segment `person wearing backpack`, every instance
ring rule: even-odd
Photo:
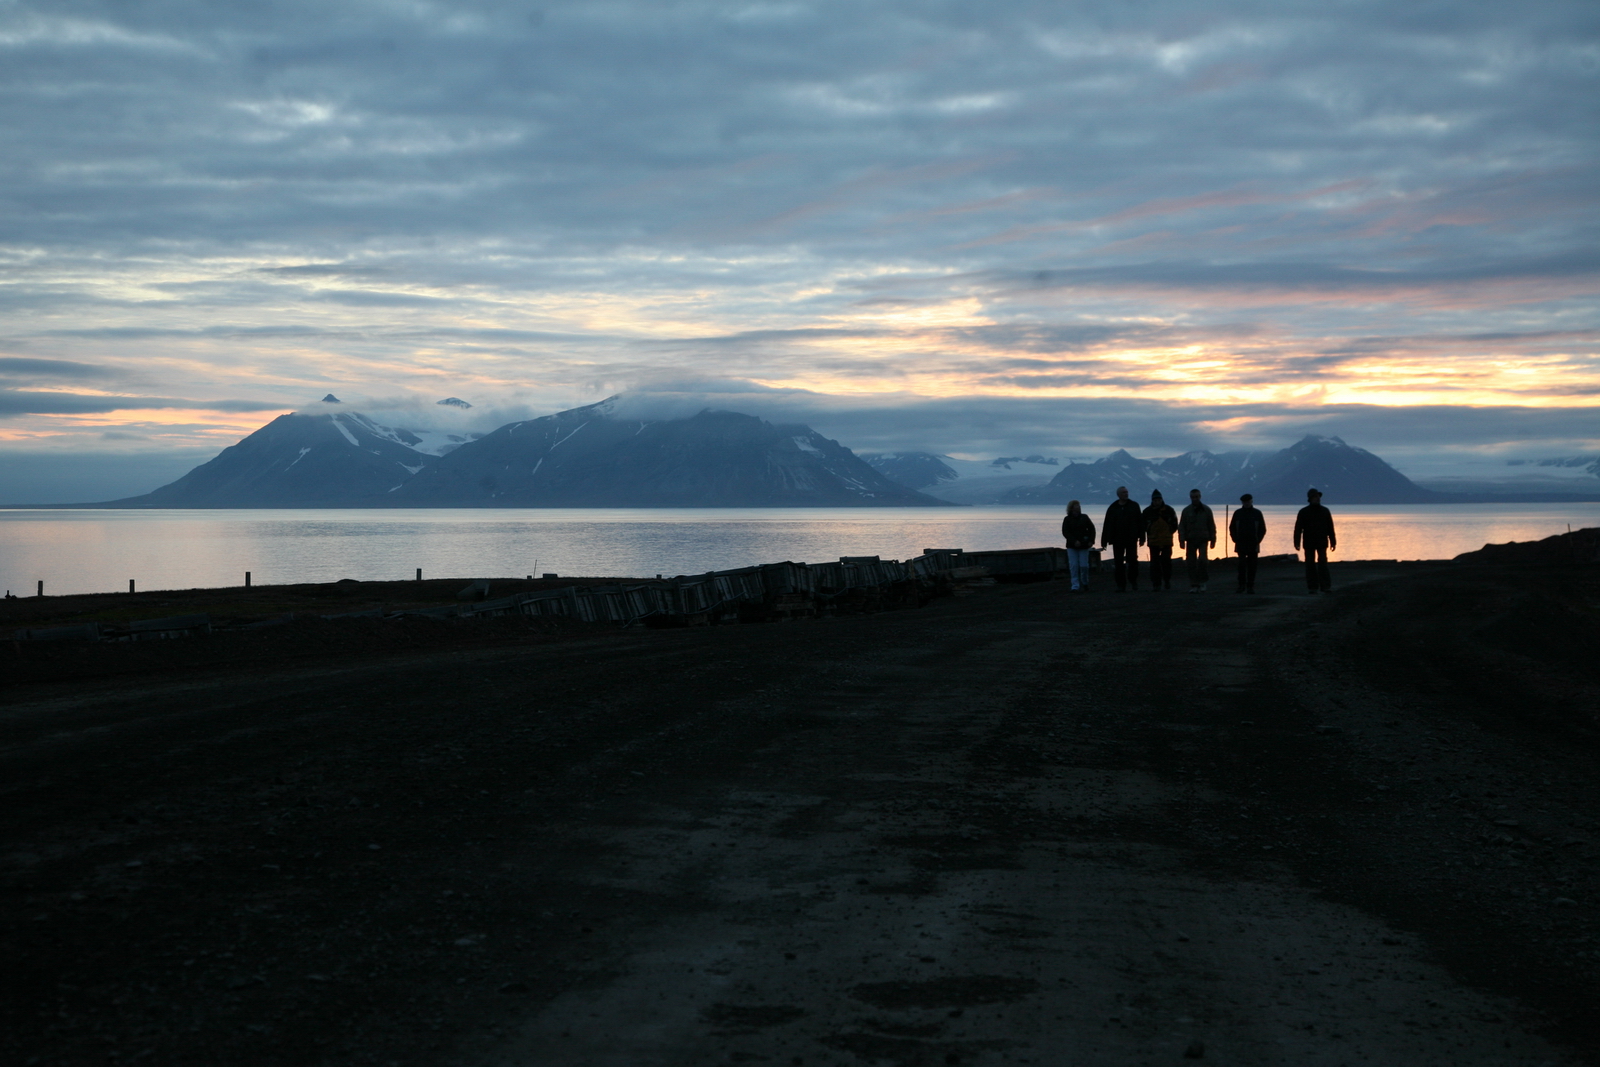
[[[1150,558],[1150,572],[1153,591],[1171,590],[1173,540],[1178,527],[1178,517],[1173,508],[1165,503],[1160,490],[1153,490],[1151,496],[1151,502],[1142,515]]]

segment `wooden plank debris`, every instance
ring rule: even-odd
[[[907,561],[885,560],[877,556],[849,556],[823,563],[785,561],[633,583],[565,587],[487,599],[490,581],[477,579],[457,594],[463,603],[397,611],[377,609],[321,617],[326,619],[411,618],[449,619],[505,616],[560,617],[593,624],[660,626],[684,626],[739,622],[783,621],[823,615],[853,614],[915,606],[966,583],[1046,580],[1066,573],[1066,553],[1056,547],[967,553],[960,549],[926,549],[923,555]],[[149,640],[213,633],[211,616],[202,614],[133,621],[120,628],[86,624],[18,630],[13,639],[35,641]],[[244,622],[219,629],[245,630],[292,621],[287,616],[263,622]]]

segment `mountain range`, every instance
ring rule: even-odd
[[[1121,449],[1091,463],[1070,463],[1044,485],[1013,490],[1006,498],[1007,502],[1064,503],[1071,499],[1112,499],[1118,486],[1126,486],[1140,501],[1147,500],[1152,490],[1160,489],[1164,496],[1186,498],[1188,489],[1197,488],[1208,494],[1230,485],[1242,472],[1270,454],[1239,452],[1215,454],[1205,451],[1191,451],[1172,458],[1149,460],[1136,458],[1125,450]]]
[[[930,452],[856,453],[803,424],[776,424],[738,412],[705,410],[686,418],[634,419],[615,396],[595,404],[504,425],[485,435],[390,427],[356,411],[284,414],[177,480],[150,493],[97,506],[162,508],[383,507],[708,507],[901,506],[1097,503],[1111,500],[1120,485],[1142,502],[1157,488],[1174,504],[1184,503],[1192,487],[1219,503],[1250,491],[1261,504],[1300,504],[1311,485],[1323,490],[1329,503],[1386,504],[1600,499],[1600,495],[1440,492],[1416,484],[1373,453],[1334,437],[1308,436],[1279,452],[1189,452],[1165,459],[1140,459],[1121,449],[1087,464],[1037,455],[968,461]],[[466,409],[468,403],[452,398],[439,403]]]
[[[746,414],[706,410],[688,418],[648,420],[620,417],[615,396],[596,404],[507,425],[471,439],[385,427],[356,412],[283,415],[183,477],[144,496],[111,502],[120,507],[641,507],[824,506],[951,506],[886,478],[841,445],[804,425],[776,425]]]
[[[1373,504],[1404,504],[1441,502],[1441,495],[1422,488],[1373,453],[1347,444],[1341,438],[1310,435],[1277,453],[1194,451],[1163,460],[1140,460],[1121,449],[1091,464],[1068,464],[1045,486],[1013,490],[1003,500],[1013,503],[1065,503],[1072,499],[1112,500],[1118,486],[1126,486],[1137,500],[1148,501],[1151,490],[1160,490],[1170,502],[1186,503],[1191,488],[1222,501],[1250,492],[1258,504],[1304,503],[1308,487],[1320,488],[1330,501]]]
[[[1076,498],[1086,504],[1110,501],[1121,485],[1142,502],[1158,489],[1171,504],[1187,503],[1189,489],[1199,488],[1207,499],[1228,502],[1249,491],[1258,504],[1303,504],[1308,487],[1321,488],[1330,503],[1389,504],[1600,500],[1600,484],[1591,488],[1573,483],[1567,492],[1551,493],[1542,486],[1520,491],[1515,486],[1487,487],[1482,491],[1444,491],[1418,485],[1372,452],[1348,444],[1339,438],[1309,435],[1281,451],[1225,452],[1193,451],[1165,459],[1139,459],[1122,448],[1090,463],[1070,462],[1058,469],[1035,466],[1043,457],[1011,462],[1003,469],[928,452],[872,453],[862,457],[887,476],[934,496],[961,503],[1064,504]]]

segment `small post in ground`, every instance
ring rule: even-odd
[[[416,570],[416,574],[415,581],[422,581],[422,568],[418,567]]]
[[[246,589],[252,588],[252,574],[250,571],[246,571],[244,585]]]
[[[44,594],[44,584],[43,580],[38,580],[37,587],[37,596],[42,597]]]
[[[128,592],[131,594],[135,592],[135,580],[130,578],[128,585]]]

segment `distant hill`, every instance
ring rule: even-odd
[[[1420,479],[1418,484],[1427,489],[1457,498],[1467,498],[1511,502],[1585,502],[1600,501],[1600,456],[1586,455],[1536,459],[1513,459],[1506,461],[1505,466],[1516,471],[1496,475],[1482,470],[1472,476],[1451,475]]]
[[[1600,479],[1586,478],[1543,478],[1535,475],[1526,478],[1482,479],[1451,477],[1436,477],[1417,481],[1420,487],[1436,494],[1438,499],[1446,502],[1513,503],[1572,503],[1600,501]]]
[[[1506,465],[1515,467],[1530,466],[1541,468],[1576,468],[1596,477],[1600,477],[1600,455],[1582,455],[1576,456],[1548,458],[1533,460],[1510,460]]]
[[[750,415],[709,410],[685,419],[643,420],[617,417],[615,396],[597,404],[505,426],[431,464],[392,495],[396,506],[653,507],[795,506],[949,506],[940,501],[890,481],[844,447],[803,425],[776,425]]]
[[[1186,501],[1189,489],[1200,488],[1207,496],[1234,483],[1242,474],[1272,453],[1242,452],[1216,454],[1206,451],[1192,451],[1169,459],[1144,460],[1121,449],[1091,463],[1069,463],[1047,485],[1013,490],[1002,499],[1009,503],[1066,503],[1075,498],[1087,503],[1113,500],[1118,487],[1126,485],[1131,495],[1142,502],[1148,501],[1152,490],[1160,490],[1169,501]]]
[[[920,490],[958,479],[960,474],[950,465],[948,457],[926,452],[860,453],[859,458],[888,479],[907,488]]]
[[[1490,563],[1535,563],[1554,564],[1577,563],[1592,564],[1600,561],[1600,528],[1584,528],[1532,542],[1512,542],[1497,544],[1485,544],[1481,549],[1457,555],[1455,561]]]
[[[1046,483],[1059,466],[1057,459],[1034,455],[1023,457],[1001,457],[991,460],[977,461],[956,459],[947,455],[914,451],[890,453],[862,453],[861,458],[890,480],[949,502],[964,504],[989,504],[999,502],[1004,495],[1014,489],[1039,486]]]
[[[398,488],[437,457],[418,449],[427,443],[416,434],[383,426],[354,411],[328,414],[284,414],[177,480],[146,495],[111,502],[111,507],[248,508],[347,506],[371,502]]]

